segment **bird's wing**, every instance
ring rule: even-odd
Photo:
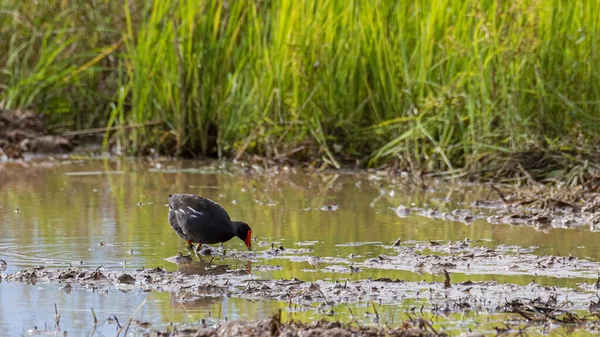
[[[169,223],[173,230],[181,237],[185,239],[187,239],[186,235],[180,225],[181,224],[180,219],[178,216],[178,212],[174,212],[176,211],[172,209],[169,212]]]
[[[206,244],[211,244],[219,242],[223,242],[231,239],[234,235],[232,227],[229,225],[218,222],[213,218],[209,216],[197,214],[191,214],[188,216],[182,216],[182,220],[185,221],[185,226],[183,226],[183,230],[193,242],[198,242]]]
[[[170,199],[171,208],[182,211],[191,215],[209,217],[214,220],[215,223],[229,223],[231,220],[226,210],[218,204],[210,199],[189,194],[180,194],[178,195],[173,195]]]
[[[169,198],[171,207],[176,220],[185,236],[189,240],[197,242],[209,243],[220,242],[228,240],[233,236],[233,231],[230,218],[226,210],[215,202],[209,199],[189,194],[181,194],[177,195],[173,195]]]

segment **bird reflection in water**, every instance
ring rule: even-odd
[[[207,262],[201,255],[196,255],[198,260],[194,259],[191,254],[185,255],[180,252],[176,256],[166,259],[167,261],[175,263],[179,266],[177,271],[187,275],[218,275],[230,273],[237,273],[241,272],[247,274],[251,274],[252,270],[252,266],[251,261],[247,260],[244,269],[237,269],[239,268],[232,269],[229,264],[221,264],[213,263],[215,257],[211,257]]]

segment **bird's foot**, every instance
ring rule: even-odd
[[[192,252],[196,251],[195,250],[195,248],[191,241],[187,241],[186,245],[186,249]]]

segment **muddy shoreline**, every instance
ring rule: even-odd
[[[378,323],[377,308],[388,306],[396,306],[414,319],[406,321],[396,328],[375,325],[345,324],[320,321],[309,323],[281,322],[279,316],[252,322],[235,321],[209,326],[203,322],[183,330],[171,327],[151,331],[153,336],[261,336],[265,335],[296,336],[445,336],[444,331],[437,331],[423,315],[449,315],[453,313],[499,313],[512,314],[531,323],[548,321],[554,324],[584,324],[587,330],[600,327],[598,319],[600,311],[599,283],[581,286],[577,289],[558,287],[546,287],[533,283],[526,285],[502,284],[494,281],[476,282],[469,281],[452,283],[451,278],[440,282],[411,282],[386,278],[351,281],[341,281],[323,280],[308,282],[296,278],[275,280],[263,279],[249,274],[246,268],[232,270],[225,265],[204,263],[204,273],[168,272],[161,268],[120,270],[104,268],[91,269],[79,267],[54,269],[41,267],[24,269],[14,273],[3,273],[0,282],[15,282],[35,285],[51,284],[61,291],[70,292],[76,289],[100,293],[137,291],[146,292],[171,292],[183,303],[206,297],[224,298],[235,297],[250,301],[263,300],[275,300],[287,303],[288,310],[316,310],[326,317],[332,316],[347,304],[372,306],[374,313],[373,322]]]
[[[73,145],[70,139],[55,135],[48,134],[44,121],[41,115],[32,112],[27,110],[8,110],[0,108],[0,159],[12,158],[13,159],[21,158],[28,153],[55,154],[68,153],[73,149]]]
[[[41,267],[24,269],[14,273],[2,274],[3,282],[16,282],[35,285],[40,284],[54,284],[64,291],[69,291],[76,287],[102,292],[112,290],[126,291],[139,290],[144,292],[159,291],[188,294],[180,300],[187,301],[194,297],[236,297],[252,300],[272,299],[288,302],[292,305],[310,305],[316,301],[332,306],[344,303],[354,303],[374,301],[380,305],[397,305],[408,299],[424,301],[427,310],[443,308],[444,312],[459,312],[468,307],[472,310],[495,311],[501,310],[507,302],[528,298],[569,297],[570,309],[586,310],[596,298],[596,292],[600,287],[597,283],[581,286],[577,289],[541,286],[533,282],[527,285],[502,284],[494,281],[473,282],[468,281],[446,284],[446,282],[413,282],[387,278],[369,279],[354,281],[343,280],[337,281],[320,280],[311,282],[301,280],[296,278],[275,280],[259,278],[248,274],[244,269],[230,270],[223,274],[214,275],[209,273],[210,269],[220,267],[216,265],[207,268],[207,272],[201,275],[166,271],[160,268],[131,270],[91,269],[76,267],[61,269],[53,269]]]
[[[161,267],[135,269],[99,266],[95,269],[83,266],[76,266],[67,268],[37,267],[24,269],[11,273],[0,273],[3,281],[33,284],[56,284],[60,286],[77,286],[96,289],[114,287],[124,290],[137,289],[144,291],[190,292],[203,296],[234,296],[250,299],[273,299],[305,304],[314,300],[332,305],[368,299],[390,304],[397,304],[400,294],[403,300],[412,297],[417,300],[423,291],[445,292],[444,298],[451,300],[453,290],[462,296],[462,290],[469,288],[469,294],[486,293],[487,306],[479,309],[494,310],[501,306],[503,301],[522,296],[527,293],[554,291],[566,293],[565,289],[543,287],[533,282],[528,285],[505,285],[494,282],[452,282],[450,275],[458,273],[464,275],[531,275],[533,280],[537,277],[572,278],[588,280],[577,285],[574,291],[582,294],[600,291],[600,263],[571,256],[541,256],[532,254],[535,248],[525,248],[502,245],[492,249],[468,240],[453,242],[403,242],[399,240],[390,245],[382,245],[386,252],[374,258],[353,256],[347,258],[333,257],[323,257],[315,258],[309,248],[289,249],[273,245],[269,248],[249,252],[223,251],[217,248],[205,251],[213,255],[179,255],[164,259],[178,266],[178,271],[169,271]],[[300,263],[306,263],[306,267],[338,275],[339,281],[325,280],[306,282],[296,278],[278,280],[264,279],[252,274],[253,270],[266,271],[279,267],[274,263],[285,260]],[[386,270],[403,270],[440,276],[440,282],[411,282],[386,278],[347,281],[347,277],[354,273],[377,269]],[[471,306],[484,299],[475,297]],[[441,282],[447,272],[451,279]],[[447,282],[453,286],[447,288]]]
[[[167,299],[172,308],[189,306],[199,310],[214,310],[214,303],[230,303],[230,318],[244,317],[234,311],[251,303],[276,303],[286,317],[289,313],[308,313],[299,324],[280,321],[280,335],[319,335],[331,330],[333,335],[424,335],[444,332],[443,326],[433,324],[435,331],[419,322],[422,317],[449,317],[453,324],[462,320],[461,316],[500,315],[510,331],[518,333],[514,320],[539,333],[543,324],[583,326],[587,330],[597,329],[600,304],[600,264],[594,246],[600,200],[592,191],[462,183],[450,184],[443,180],[419,180],[382,171],[317,172],[291,167],[265,167],[243,164],[173,162],[163,158],[94,160],[84,156],[64,160],[25,160],[0,164],[0,171],[17,179],[0,183],[10,193],[0,209],[13,233],[0,248],[9,266],[0,263],[0,282],[14,287],[45,289],[46,293],[56,292],[73,300],[83,293],[119,296],[154,294],[155,307]],[[181,243],[165,225],[162,198],[171,189],[196,189],[211,196],[245,218],[251,214],[258,229],[251,253],[239,249],[239,241],[212,250],[209,256],[172,256]],[[225,334],[226,324],[238,335],[248,336],[260,326],[272,326],[272,318],[247,323],[215,321],[206,324],[176,325],[180,335],[219,335]],[[369,311],[352,324],[323,325],[316,317],[342,321],[354,310]],[[42,198],[28,198],[33,187],[55,185],[55,192]],[[138,333],[154,335],[172,330],[154,316],[148,318],[156,329]],[[377,324],[390,323],[376,314],[378,310],[389,317],[402,313],[391,330]],[[117,192],[124,186],[146,186],[123,196]],[[32,227],[42,230],[23,246],[20,240],[29,238]],[[72,206],[76,200],[74,217],[64,217],[63,210]],[[309,234],[320,228],[330,230],[323,238]],[[568,233],[569,243],[553,248]],[[66,189],[76,197],[57,198]],[[357,235],[338,236],[351,227]],[[56,172],[47,181],[41,178],[48,171]],[[44,212],[44,200],[55,202]],[[147,185],[157,189],[147,198]],[[271,315],[270,308],[254,319]],[[67,239],[55,237],[56,233],[66,233]],[[86,232],[84,239],[73,234]],[[413,192],[415,197],[398,197]],[[287,194],[296,197],[286,202]]]
[[[436,179],[469,182],[511,184],[536,188],[545,186],[558,187],[568,186],[580,190],[579,193],[591,192],[600,193],[598,186],[600,165],[600,154],[589,150],[575,151],[545,151],[537,150],[516,153],[491,155],[484,156],[476,169],[466,166],[452,172],[429,172],[422,168],[417,169],[400,158],[381,165],[377,168],[367,168],[359,159],[337,158],[341,164],[336,170],[331,163],[320,158],[295,158],[294,152],[273,157],[265,156],[242,152],[229,156],[232,162],[241,163],[246,172],[261,173],[268,171],[293,168],[308,169],[317,172],[327,171],[340,173],[361,170],[378,174],[412,179],[412,184],[425,187],[429,181]],[[82,148],[95,148],[94,155],[100,155],[99,150],[102,139],[103,128],[53,134],[48,131],[43,115],[27,110],[9,110],[0,108],[0,160],[29,158],[31,154],[48,156],[72,153],[76,154]],[[145,156],[139,156],[139,160],[154,160],[160,154],[153,148],[144,152]],[[118,157],[125,152],[111,141],[109,153]],[[560,206],[574,206],[567,201],[551,198],[543,198],[544,204],[547,200]],[[194,157],[194,159],[217,160],[213,157]],[[519,200],[522,205],[536,203],[532,201]],[[546,172],[543,167],[553,167],[554,172]],[[553,194],[555,192],[542,192],[543,197]],[[143,125],[156,125],[155,121]],[[583,162],[586,169],[580,169]],[[562,173],[553,175],[557,171]]]

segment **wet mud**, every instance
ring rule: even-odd
[[[162,329],[154,329],[151,323],[139,321],[128,321],[125,326],[121,325],[116,318],[111,318],[111,323],[117,325],[117,334],[130,332],[132,336],[165,336],[214,337],[218,336],[227,337],[275,336],[288,337],[312,337],[316,336],[331,337],[385,337],[444,337],[449,335],[443,331],[437,331],[430,322],[422,318],[418,318],[405,321],[401,326],[394,328],[379,326],[363,326],[356,324],[345,324],[338,322],[330,322],[326,320],[321,320],[308,324],[300,322],[282,322],[280,312],[269,318],[250,321],[236,320],[215,325],[207,324],[206,320],[197,324],[180,327],[172,326]],[[36,328],[28,331],[30,335],[61,336],[61,329],[51,330],[40,330]]]
[[[494,186],[489,189],[493,194],[484,199],[478,199],[471,201],[468,207],[449,210],[443,210],[437,207],[429,207],[400,205],[393,210],[399,218],[404,218],[413,215],[442,220],[459,222],[467,224],[477,220],[484,220],[493,225],[499,225],[503,224],[528,226],[540,231],[546,231],[556,228],[586,228],[593,232],[600,231],[600,193],[589,191],[585,191],[579,188],[565,188],[556,190],[548,186],[528,187],[506,187],[504,193]],[[447,200],[442,200],[441,205]],[[465,185],[466,190],[469,185]]]
[[[584,325],[586,329],[597,329],[600,315],[600,298],[597,293],[598,283],[577,289],[543,286],[533,283],[525,285],[503,284],[492,281],[478,282],[468,281],[452,283],[452,274],[445,271],[445,280],[438,282],[411,282],[388,278],[336,281],[332,280],[304,281],[296,278],[275,280],[259,278],[251,274],[250,261],[242,268],[235,269],[228,265],[197,261],[183,264],[179,272],[170,272],[160,268],[128,270],[118,270],[103,268],[92,269],[73,267],[61,269],[29,268],[13,273],[2,274],[1,282],[16,282],[32,284],[55,284],[59,290],[69,293],[77,288],[99,293],[139,291],[144,292],[164,291],[173,293],[179,302],[185,303],[208,297],[221,298],[241,298],[249,301],[274,300],[286,303],[289,310],[298,311],[317,311],[324,317],[331,316],[350,305],[362,305],[372,307],[374,324],[379,321],[377,311],[381,306],[396,306],[409,318],[394,329],[380,325],[343,324],[318,321],[311,324],[290,322],[282,322],[279,314],[264,320],[221,322],[216,325],[208,324],[203,320],[192,326],[153,326],[150,322],[140,322],[136,335],[167,336],[425,336],[446,336],[446,332],[436,330],[429,319],[423,319],[424,315],[443,315],[477,313],[503,313],[516,315],[529,323],[573,324]],[[122,331],[125,325],[122,321],[119,326]],[[508,322],[505,329],[510,330]],[[131,318],[127,325],[132,324]]]
[[[423,319],[416,319],[405,322],[397,328],[364,326],[331,322],[325,320],[317,321],[311,324],[307,324],[299,322],[282,322],[279,313],[270,318],[251,322],[243,321],[232,321],[213,328],[206,327],[190,328],[182,332],[174,330],[172,331],[155,331],[157,336],[161,334],[183,336],[204,336],[208,337],[217,336],[233,337],[234,336],[270,336],[293,337],[303,337],[316,336],[333,337],[370,336],[375,337],[379,336],[394,337],[420,337],[448,336],[448,334],[442,331],[436,331],[428,321]]]
[[[580,188],[571,188],[555,189],[548,186],[539,186],[534,188],[529,188],[513,191],[506,195],[498,190],[499,200],[491,201],[477,201],[473,203],[473,207],[486,208],[496,213],[486,218],[490,224],[502,224],[527,225],[543,231],[555,228],[563,228],[588,227],[590,231],[600,231],[600,193]]]
[[[330,271],[350,272],[355,268],[397,268],[396,263],[410,259],[423,265],[430,265],[446,277],[438,282],[412,282],[388,278],[370,278],[353,281],[340,277],[340,281],[330,280],[304,281],[297,278],[274,280],[261,278],[252,274],[253,270],[268,270],[281,267],[255,263],[238,255],[239,263],[235,266],[214,262],[214,257],[207,261],[188,261],[186,256],[179,255],[168,259],[180,263],[178,271],[171,272],[159,267],[153,268],[126,269],[104,268],[90,269],[79,267],[59,269],[39,267],[26,269],[13,273],[0,274],[4,282],[17,282],[31,284],[56,284],[65,291],[69,291],[75,286],[105,293],[112,289],[123,291],[137,290],[145,292],[160,291],[183,294],[182,301],[189,301],[201,297],[234,297],[252,300],[273,300],[284,301],[291,306],[310,307],[315,303],[322,303],[323,314],[342,303],[366,303],[373,301],[381,305],[401,305],[408,300],[432,311],[459,312],[465,309],[490,312],[501,311],[509,302],[535,298],[556,298],[569,299],[567,308],[584,310],[595,306],[596,292],[600,290],[600,283],[597,278],[578,285],[577,289],[556,287],[546,287],[533,282],[527,285],[502,284],[492,281],[476,282],[472,281],[452,282],[452,274],[460,262],[465,269],[469,263],[474,264],[493,259],[494,254],[507,265],[518,259],[522,265],[543,270],[553,264],[567,269],[583,262],[575,258],[556,257],[538,258],[534,261],[528,253],[524,259],[516,258],[512,259],[491,250],[481,252],[476,258],[472,252],[460,253],[459,257],[447,257],[446,263],[439,255],[424,255],[420,257],[407,257],[407,250],[395,257],[383,256],[345,267],[339,264],[332,264],[333,259],[321,258],[319,263],[313,263],[314,267],[319,268],[326,262]],[[474,267],[489,272],[500,267],[496,266]],[[588,261],[586,267],[597,272],[599,266]],[[565,275],[576,271],[562,271]]]
[[[0,158],[22,158],[25,153],[33,153],[54,154],[70,152],[73,147],[70,140],[63,137],[47,134],[43,119],[38,115],[30,111],[24,110],[12,110],[0,109]]]
[[[320,270],[344,275],[372,269],[409,271],[421,274],[442,274],[443,270],[468,275],[530,275],[534,277],[573,278],[585,278],[595,282],[600,271],[600,263],[571,255],[565,256],[539,255],[534,254],[538,247],[523,247],[504,245],[488,248],[485,241],[464,239],[460,241],[403,241],[399,239],[387,244],[379,242],[359,242],[336,245],[340,247],[370,245],[383,252],[375,257],[367,257],[355,254],[344,257],[315,256],[312,248],[285,248],[280,245],[271,244],[271,248],[261,251],[247,253],[228,252],[224,255],[236,260],[240,258],[255,262],[280,259],[304,263],[308,269]],[[212,254],[224,254],[215,250]],[[178,257],[169,258],[174,262]],[[300,242],[300,247],[307,244]]]
[[[499,315],[505,324],[496,325],[497,333],[521,333],[519,324],[533,324],[538,333],[548,325],[585,327],[586,331],[597,330],[600,305],[600,263],[594,245],[600,211],[600,197],[593,191],[549,191],[538,188],[489,188],[483,193],[470,193],[483,186],[462,185],[447,188],[431,184],[413,198],[400,198],[401,193],[412,193],[409,181],[378,172],[349,176],[316,175],[307,180],[291,167],[288,173],[240,167],[231,170],[231,176],[243,175],[243,183],[217,188],[221,183],[196,177],[223,171],[220,165],[198,168],[178,167],[156,159],[149,166],[144,163],[113,165],[108,160],[104,169],[73,162],[86,168],[64,168],[56,187],[70,181],[78,182],[67,190],[81,193],[71,200],[92,200],[95,204],[84,203],[74,215],[97,208],[102,210],[72,221],[74,228],[58,225],[70,220],[52,212],[68,203],[60,202],[50,212],[37,216],[38,208],[7,202],[4,214],[12,219],[17,237],[30,234],[16,231],[38,219],[52,218],[44,229],[48,234],[77,233],[92,228],[83,240],[60,241],[44,247],[34,240],[25,248],[7,239],[0,262],[0,282],[41,285],[59,293],[86,292],[112,296],[157,293],[169,296],[169,305],[161,312],[169,312],[178,306],[201,307],[206,299],[234,307],[230,312],[249,310],[238,303],[277,303],[287,316],[291,313],[310,313],[333,320],[344,320],[356,310],[368,308],[368,313],[349,324],[305,320],[301,323],[285,322],[276,316],[248,322],[220,320],[168,326],[151,315],[138,324],[138,335],[234,336],[271,335],[306,336],[324,335],[341,336],[430,336],[443,334],[444,329],[430,324],[431,317],[443,316],[456,325],[466,316]],[[172,256],[182,244],[180,238],[154,230],[165,226],[162,198],[172,190],[198,189],[239,214],[254,220],[260,236],[253,241],[254,251],[242,251],[238,241],[192,254],[187,252]],[[107,206],[111,193],[127,185],[133,171],[138,176],[159,177],[149,185],[162,186],[156,197],[146,197],[147,187],[119,199],[120,208]],[[32,186],[49,186],[39,176],[54,164],[40,165],[23,161],[13,175],[29,173],[19,189],[28,193]],[[368,323],[390,323],[376,312],[402,316],[393,329]],[[115,232],[95,231],[88,223],[102,224]],[[103,219],[110,209],[118,209],[114,218]],[[320,236],[309,234],[325,228],[332,230]],[[65,191],[61,190],[46,198],[52,200]],[[140,185],[140,180],[132,180],[130,188]],[[285,200],[302,193],[302,199]],[[9,181],[7,190],[18,190]],[[343,198],[354,192],[353,198]]]

